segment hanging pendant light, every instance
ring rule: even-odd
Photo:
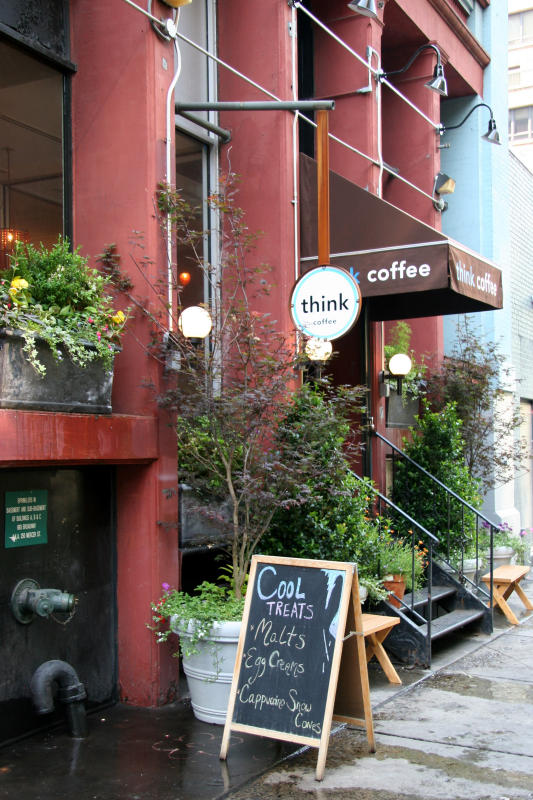
[[[0,229],[0,270],[9,268],[10,264],[10,257],[14,251],[17,242],[22,242],[26,241],[26,236],[23,231],[11,226],[9,221],[10,203],[10,182],[11,178],[10,171],[10,148],[6,147],[7,175],[7,181],[2,186],[2,226]]]
[[[162,0],[164,4],[173,8],[179,8],[192,3],[192,0]]]

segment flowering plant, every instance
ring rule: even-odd
[[[520,530],[518,534],[514,533],[513,529],[506,521],[498,525],[493,525],[493,544],[494,548],[501,547],[509,547],[513,549],[516,557],[516,563],[529,566],[531,558],[531,546],[529,534],[532,532],[532,528],[524,528]],[[490,529],[491,525],[484,521],[482,524],[484,530],[480,532],[479,543],[479,549],[488,550],[490,546]]]
[[[380,542],[380,574],[382,578],[390,574],[400,574],[404,576],[407,590],[419,588],[426,563],[427,550],[422,541],[411,543],[402,538],[395,536],[393,530],[385,523]]]
[[[111,368],[115,352],[127,317],[127,312],[113,310],[109,279],[96,270],[88,267],[88,259],[81,256],[77,249],[72,253],[68,240],[60,237],[54,246],[48,250],[41,244],[39,248],[18,242],[11,258],[11,267],[3,273],[0,282],[0,327],[19,331],[24,340],[24,352],[30,364],[43,377],[46,370],[39,357],[36,345],[38,338],[46,342],[55,358],[60,360],[66,352],[74,362],[82,366],[95,359],[100,359],[106,368]]]
[[[244,608],[244,597],[238,598],[228,589],[209,582],[205,580],[192,595],[172,588],[167,582],[162,584],[163,594],[152,606],[154,626],[150,626],[154,632],[158,642],[165,642],[173,631],[168,625],[170,618],[175,617],[173,627],[187,631],[187,635],[180,638],[180,648],[183,655],[188,656],[198,652],[198,643],[207,638],[216,621],[241,621]]]

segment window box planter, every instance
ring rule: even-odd
[[[46,375],[41,378],[27,360],[23,351],[24,341],[21,335],[16,331],[4,329],[0,331],[0,408],[75,413],[110,414],[112,410],[111,397],[113,378],[113,371],[105,368],[99,360],[94,360],[82,368],[66,356],[61,360],[55,359],[45,341],[37,340],[38,358],[46,368]]]

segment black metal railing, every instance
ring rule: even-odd
[[[411,458],[402,450],[377,431],[372,431],[374,435],[390,449],[392,461],[392,482],[393,488],[396,466],[400,459],[412,467],[419,480],[423,481],[430,510],[428,519],[420,518],[419,523],[429,530],[434,537],[434,549],[438,558],[457,574],[463,583],[478,593],[487,596],[491,610],[493,609],[493,563],[494,537],[499,528],[482,513]],[[487,570],[491,575],[488,593],[480,584],[481,569],[479,569],[482,555],[488,558]],[[465,549],[474,554],[476,568],[473,580],[464,574]],[[401,503],[401,498],[395,496],[396,504]]]
[[[426,625],[426,650],[427,664],[431,665],[431,627],[433,611],[432,594],[432,578],[433,550],[438,541],[437,537],[435,536],[421,524],[375,488],[368,485],[368,481],[353,473],[355,478],[365,486],[365,491],[373,494],[372,510],[376,518],[383,519],[385,509],[387,514],[401,519],[410,526],[408,530],[411,546],[411,571],[410,582],[412,590],[409,596],[409,603],[404,602],[404,599],[394,595],[401,608],[408,610],[414,621],[421,625]],[[427,617],[423,617],[415,608],[416,567],[417,551],[417,545],[418,541],[424,541],[428,547],[425,556],[426,568]]]

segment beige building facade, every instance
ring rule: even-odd
[[[508,36],[509,40],[509,59],[508,63],[509,83],[509,145],[514,154],[533,172],[533,0],[508,0],[509,18]]]

